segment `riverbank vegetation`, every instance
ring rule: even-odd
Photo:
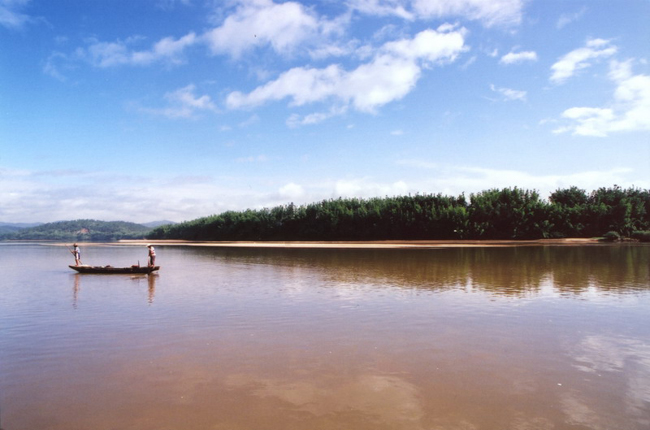
[[[366,199],[350,198],[331,199],[299,206],[292,203],[268,209],[237,211],[230,211],[178,224],[156,227],[146,237],[150,239],[174,239],[215,241],[248,240],[460,240],[531,239],[577,237],[602,237],[650,239],[650,190],[616,187],[600,188],[589,193],[576,187],[555,190],[546,201],[537,192],[518,188],[492,189],[467,196],[463,194],[456,197],[439,194],[428,194]]]

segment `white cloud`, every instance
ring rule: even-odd
[[[327,180],[316,178],[301,183],[298,179],[287,181],[283,184],[259,189],[259,183],[251,190],[251,177],[171,176],[160,174],[153,176],[140,176],[119,175],[107,172],[61,171],[37,172],[18,170],[0,169],[0,221],[15,222],[48,222],[76,218],[146,222],[161,218],[176,221],[190,220],[229,210],[259,209],[289,203],[304,204],[331,198],[344,197],[370,198],[418,193],[440,193],[454,196],[482,191],[491,188],[519,187],[538,191],[544,199],[557,189],[572,186],[592,190],[617,184],[623,187],[650,188],[650,182],[639,180],[640,174],[625,168],[576,172],[568,175],[535,175],[524,171],[491,169],[468,166],[448,166],[419,159],[398,161],[397,165],[427,170],[425,174],[415,176],[419,179],[379,179],[375,177],[351,177]],[[241,161],[256,162],[265,160],[263,156]]]
[[[532,51],[527,51],[523,52],[511,52],[503,56],[502,57],[499,62],[506,65],[522,63],[528,61],[537,61],[538,58],[536,52]]]
[[[628,79],[633,76],[632,70],[633,62],[632,60],[628,60],[624,62],[620,62],[616,60],[611,60],[610,65],[609,78],[616,82],[621,82]]]
[[[123,220],[142,223],[160,219],[183,221],[229,210],[244,210],[259,202],[262,207],[273,201],[269,194],[254,194],[246,187],[240,187],[241,181],[230,183],[227,178],[198,177],[157,175],[153,177],[120,175],[106,172],[87,172],[76,170],[72,172],[35,172],[0,169],[0,221],[17,222],[48,222],[73,219]]]
[[[567,109],[561,115],[569,123],[554,130],[554,133],[561,133],[570,132],[575,135],[605,137],[615,132],[650,131],[650,75],[633,75],[631,68],[632,61],[623,62],[611,61],[609,78],[617,85],[609,107],[575,107]]]
[[[422,68],[454,61],[466,48],[464,44],[465,29],[450,31],[437,31],[429,29],[421,32],[411,39],[405,39],[387,43],[377,52],[372,60],[349,72],[344,70],[338,65],[331,65],[323,69],[309,68],[294,68],[282,74],[275,80],[257,88],[248,94],[233,92],[227,98],[227,105],[233,109],[257,106],[267,102],[290,98],[292,105],[299,106],[310,103],[332,100],[337,104],[345,106],[352,105],[355,109],[365,112],[373,112],[379,107],[403,97],[413,89],[421,74]]]
[[[208,95],[199,96],[197,97],[194,93],[197,88],[193,84],[167,94],[165,96],[171,103],[175,104],[179,107],[171,112],[175,114],[172,116],[190,117],[197,111],[202,110],[215,111],[216,107]]]
[[[292,199],[302,198],[305,194],[304,188],[300,185],[299,185],[292,182],[285,185],[279,189],[279,195],[283,198],[291,200]]]
[[[156,6],[161,9],[167,11],[173,10],[175,7],[176,3],[180,3],[182,5],[187,6],[191,5],[192,0],[156,0]]]
[[[121,42],[105,42],[93,41],[93,43],[84,50],[80,49],[76,52],[85,57],[95,66],[100,67],[108,67],[130,63],[130,59],[131,55],[125,43]]]
[[[19,29],[32,20],[30,16],[21,12],[21,10],[27,6],[31,0],[0,0],[0,26],[10,29]]]
[[[269,47],[277,53],[284,55],[306,53],[317,59],[333,56],[339,57],[360,51],[357,40],[348,40],[344,45],[332,40],[345,33],[352,23],[353,11],[375,15],[393,15],[406,20],[456,17],[482,21],[487,26],[520,23],[524,0],[371,0],[350,0],[346,5],[348,9],[331,19],[317,14],[314,7],[308,7],[296,1],[277,3],[272,0],[232,0],[222,4],[216,9],[225,16],[217,26],[199,35],[191,32],[179,38],[165,37],[146,49],[137,49],[144,39],[137,37],[109,42],[93,40],[86,46],[65,57],[70,61],[84,60],[96,67],[106,68],[126,65],[143,66],[157,63],[178,64],[185,62],[185,54],[189,48],[200,44],[208,47],[213,55],[226,54],[236,59],[253,49]],[[0,11],[4,11],[6,21],[10,22],[16,15],[17,5],[24,5],[29,0],[0,0]],[[53,57],[46,67],[46,72],[59,79],[63,78],[54,60],[63,61],[61,57]],[[167,0],[161,4],[167,9],[174,5],[174,0]],[[440,33],[448,33],[446,29],[440,29]]]
[[[350,0],[348,3],[351,8],[365,14],[379,16],[388,16],[393,15],[408,20],[412,20],[415,18],[413,13],[407,10],[408,2],[401,0]]]
[[[564,111],[562,117],[573,121],[573,125],[561,127],[555,130],[554,133],[562,133],[571,131],[576,135],[603,137],[607,136],[607,126],[615,117],[612,109],[600,108],[574,107]]]
[[[527,92],[525,91],[509,89],[510,88],[501,88],[491,85],[490,87],[493,92],[496,92],[501,95],[502,99],[505,101],[514,101],[512,100],[526,101]]]
[[[107,42],[92,38],[87,41],[87,45],[76,49],[73,54],[65,56],[68,62],[85,61],[96,67],[105,68],[121,66],[146,66],[161,62],[174,65],[184,63],[188,48],[200,45],[209,49],[213,55],[225,54],[237,59],[243,54],[255,48],[270,48],[280,54],[292,54],[298,49],[316,58],[349,55],[357,44],[353,40],[339,46],[329,40],[334,37],[343,33],[349,24],[350,14],[342,14],[330,20],[318,16],[312,9],[294,1],[279,3],[269,0],[233,0],[225,2],[215,9],[227,15],[219,25],[198,35],[193,31],[179,38],[169,37],[162,38],[147,49],[139,49],[145,38],[136,36],[121,40]],[[61,56],[48,62],[47,73],[60,79],[59,69],[53,60],[63,61]],[[170,0],[163,8],[169,10],[174,0]],[[234,11],[229,7],[235,5]]]
[[[559,30],[570,24],[580,19],[584,15],[588,8],[584,7],[579,11],[571,14],[567,13],[561,15],[557,22],[556,26]]]
[[[466,60],[465,63],[460,66],[461,70],[467,70],[471,65],[475,63],[478,58],[475,54]]]
[[[195,85],[191,84],[187,86],[165,94],[165,98],[169,103],[169,107],[161,109],[141,108],[140,111],[152,114],[161,115],[171,118],[193,118],[197,112],[204,111],[209,111],[216,112],[217,108],[210,96],[206,95],[199,96],[195,95],[196,89]]]
[[[295,128],[302,125],[311,125],[316,124],[338,115],[344,114],[347,110],[347,106],[340,107],[332,106],[329,111],[312,113],[307,115],[302,116],[298,114],[293,114],[287,119],[286,124],[291,128]]]
[[[500,25],[507,26],[516,25],[521,22],[524,0],[395,0],[348,0],[349,7],[361,13],[379,16],[395,16],[407,20],[414,20],[418,19],[427,20],[431,19],[462,18],[481,22],[484,26],[489,27]]]
[[[313,48],[314,55],[342,55],[349,52],[348,48],[327,44],[327,36],[341,31],[347,20],[344,16],[331,21],[318,18],[311,10],[296,2],[275,3],[271,0],[239,0],[235,11],[225,19],[221,25],[205,32],[201,35],[191,32],[179,38],[166,37],[153,44],[149,49],[139,50],[135,48],[143,42],[143,37],[133,37],[123,40],[108,42],[91,39],[86,47],[79,48],[68,59],[84,60],[96,67],[105,68],[120,66],[145,66],[160,62],[171,64],[180,64],[185,62],[184,56],[188,48],[201,44],[208,47],[213,54],[228,54],[236,58],[254,47],[271,47],[278,53],[290,53],[295,48],[306,44]],[[48,65],[48,73],[57,76],[51,72],[59,69],[51,61]]]
[[[591,66],[593,61],[603,58],[609,57],[613,55],[617,52],[617,47],[610,44],[610,41],[601,39],[589,39],[584,47],[579,48],[570,52],[562,57],[555,63],[551,66],[552,74],[550,78],[551,82],[558,84],[564,83],[569,78],[573,76],[579,71],[587,68]]]
[[[187,47],[193,46],[197,40],[195,33],[190,33],[176,40],[170,36],[162,39],[154,45],[151,51],[135,52],[132,55],[132,61],[134,64],[143,65],[149,64],[159,60],[164,59],[173,63],[182,63],[181,56]]]
[[[142,38],[131,38],[125,41],[111,42],[101,42],[94,40],[85,48],[79,48],[76,52],[76,56],[88,60],[93,66],[104,68],[126,65],[137,66],[144,66],[161,61],[173,64],[179,64],[183,62],[183,53],[187,48],[196,44],[198,39],[195,33],[190,33],[180,38],[176,39],[169,37],[164,38],[154,44],[150,50],[140,51],[131,50],[130,46],[140,42]]]
[[[277,4],[270,0],[250,0],[241,2],[235,13],[227,17],[222,25],[206,33],[204,37],[211,50],[215,54],[227,53],[237,58],[244,52],[257,46],[265,46],[270,45],[276,52],[287,53],[300,44],[308,40],[321,31],[322,27],[317,17],[301,4],[293,1]]]
[[[238,108],[261,105],[268,101],[279,100],[290,96],[293,100],[293,104],[298,106],[315,101],[319,101],[331,96],[335,92],[344,73],[338,65],[331,65],[324,69],[306,68],[294,68],[284,73],[276,80],[259,87],[247,95],[240,92],[233,92],[227,96],[227,105],[231,108]]]
[[[43,72],[48,75],[62,82],[66,81],[66,77],[61,71],[61,67],[66,68],[67,70],[69,64],[68,57],[64,54],[60,52],[53,52],[48,58],[43,68]],[[60,64],[65,64],[62,66]]]
[[[535,175],[521,170],[507,170],[468,166],[454,166],[431,163],[426,160],[401,160],[396,163],[399,165],[426,170],[422,180],[409,182],[408,192],[440,192],[444,194],[455,195],[478,192],[493,188],[503,188],[515,186],[525,189],[537,190],[544,199],[559,188],[574,186],[588,190],[594,190],[601,187],[611,187],[613,183],[625,187],[637,187],[646,188],[650,185],[648,181],[639,180],[638,173],[628,168],[617,168],[606,170],[580,171],[570,174]]]
[[[379,107],[404,97],[413,89],[421,74],[421,69],[415,61],[390,55],[382,55],[375,58],[372,62],[360,66],[352,72],[346,74],[344,80],[340,82],[337,90],[338,96],[352,101],[352,105],[359,111],[373,113]]]
[[[473,20],[478,20],[488,27],[499,25],[516,25],[521,22],[524,2],[523,0],[455,0],[451,1],[447,0],[413,0],[413,9],[420,17],[441,18],[457,16]]]
[[[403,181],[398,181],[391,183],[384,183],[374,182],[369,178],[360,178],[356,179],[344,179],[336,181],[333,192],[333,197],[351,197],[368,198],[382,196],[391,196],[408,194],[409,188],[407,184]]]
[[[392,54],[396,57],[408,59],[413,61],[420,60],[426,62],[443,64],[454,61],[460,53],[465,52],[464,39],[466,32],[464,28],[459,29],[455,26],[443,24],[436,30],[428,29],[420,32],[412,39],[403,39],[398,41],[388,42],[383,46],[382,51]]]

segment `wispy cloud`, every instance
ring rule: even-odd
[[[634,182],[629,179],[634,172],[627,168],[616,168],[600,170],[586,170],[563,175],[559,174],[538,175],[522,170],[495,169],[473,166],[450,165],[422,160],[405,159],[397,161],[397,165],[426,170],[425,178],[418,181],[408,181],[408,190],[414,192],[440,192],[451,195],[457,195],[464,193],[480,192],[490,188],[502,188],[516,186],[527,189],[537,190],[544,199],[552,192],[559,188],[574,186],[588,190],[611,186],[613,184],[618,184],[624,187],[632,186],[643,187],[648,187],[650,183],[642,183]]]
[[[305,54],[321,58],[365,52],[371,60],[350,70],[337,63],[320,68],[307,66],[295,67],[280,74],[277,78],[247,93],[233,91],[227,96],[226,105],[232,109],[249,108],[288,98],[292,107],[314,103],[328,103],[327,109],[302,115],[292,114],[286,122],[289,127],[319,123],[329,118],[347,112],[349,108],[374,114],[379,107],[402,98],[414,89],[424,70],[438,64],[450,63],[469,48],[465,44],[466,30],[446,23],[435,30],[427,29],[413,37],[387,42],[377,49],[367,45],[361,47],[352,39],[341,45],[334,39],[347,31],[352,21],[351,13],[375,15],[394,15],[406,20],[457,17],[481,21],[485,26],[510,25],[520,23],[523,0],[462,0],[455,2],[432,0],[358,0],[347,2],[347,11],[333,18],[318,15],[315,10],[292,0],[279,4],[271,0],[235,0],[220,8],[226,18],[216,21],[218,25],[200,34],[190,32],[181,37],[165,37],[147,46],[147,40],[139,36],[113,41],[88,40],[86,45],[69,54],[58,53],[51,55],[43,71],[62,81],[66,81],[66,72],[74,69],[69,65],[81,60],[101,69],[124,66],[179,65],[186,63],[189,48],[202,46],[214,55],[227,55],[236,60],[255,49],[270,48],[274,53],[286,56]],[[208,96],[192,99],[186,94],[169,93],[165,96],[172,105],[166,109],[142,109],[173,118],[189,118],[202,109],[214,109],[214,105],[200,106],[197,102],[205,102]],[[536,53],[528,52],[506,54],[501,61],[508,64],[536,60]],[[174,6],[174,1],[159,3],[166,8]]]
[[[488,27],[500,25],[510,26],[511,25],[517,25],[521,23],[524,0],[457,0],[453,1],[439,0],[412,0],[413,10],[420,16],[429,18],[430,17],[440,18],[457,16],[473,20],[478,20]]]
[[[582,18],[582,17],[586,12],[588,8],[584,7],[577,12],[573,13],[566,13],[561,15],[558,20],[556,26],[559,30],[574,22]]]
[[[629,169],[614,169],[583,171],[565,175],[535,175],[522,170],[504,170],[467,166],[457,166],[428,162],[424,160],[403,160],[395,163],[399,166],[427,170],[419,179],[381,178],[370,176],[306,180],[273,181],[269,179],[270,186],[263,189],[249,187],[250,177],[179,176],[159,174],[154,177],[143,175],[133,176],[79,171],[57,172],[40,172],[20,170],[0,170],[0,221],[23,222],[37,222],[78,218],[147,222],[155,219],[188,220],[229,210],[240,210],[271,207],[292,202],[302,204],[336,197],[356,197],[367,198],[420,193],[439,193],[456,196],[462,193],[480,192],[490,188],[519,187],[539,191],[542,197],[547,197],[555,189],[574,186],[589,190],[614,184],[650,188],[650,184],[628,179],[635,173]],[[241,159],[243,163],[265,162],[265,156],[254,156],[249,159]]]
[[[190,6],[193,0],[155,0],[156,6],[157,7],[161,9],[166,11],[173,10],[177,4],[178,4],[185,6]]]
[[[527,91],[516,90],[507,88],[502,88],[491,85],[490,87],[492,91],[498,93],[503,101],[514,101],[512,100],[526,101]]]
[[[227,17],[217,25],[199,34],[190,32],[181,37],[164,37],[148,47],[146,38],[134,36],[122,40],[104,41],[93,38],[87,40],[85,45],[58,59],[73,62],[84,61],[95,67],[104,68],[123,66],[147,66],[160,63],[171,65],[177,65],[186,63],[186,54],[189,48],[199,46],[207,49],[213,55],[228,55],[235,59],[258,48],[270,48],[278,55],[293,55],[295,50],[320,57],[346,55],[350,53],[349,47],[338,45],[330,40],[332,36],[341,35],[349,24],[349,13],[330,19],[317,15],[312,9],[292,1],[277,4],[271,0],[238,0],[224,3],[224,12],[228,12]],[[175,5],[173,0],[159,3],[162,8],[171,9]],[[58,63],[50,62],[49,71],[57,69]],[[0,0],[6,2],[22,2],[22,0]]]
[[[123,175],[104,172],[98,173],[79,171],[63,176],[55,172],[41,172],[2,170],[0,176],[0,221],[39,222],[83,218],[111,221],[122,220],[142,223],[160,219],[179,221],[205,216],[227,210],[242,210],[257,202],[266,203],[268,197],[258,195],[223,178],[217,181],[212,177],[193,177],[157,175],[156,177]]]
[[[148,50],[137,50],[131,49],[131,46],[141,43],[141,39],[137,37],[131,38],[125,41],[109,42],[103,42],[96,40],[90,40],[87,47],[78,49],[76,52],[77,56],[86,60],[96,67],[106,68],[125,65],[136,66],[146,66],[156,62],[165,62],[169,64],[180,64],[184,62],[183,55],[185,49],[197,43],[197,37],[195,33],[190,33],[178,39],[170,37],[163,38],[157,42]]]
[[[650,76],[641,74],[637,75],[632,74],[632,59],[625,62],[611,61],[609,77],[616,86],[611,103],[605,107],[573,107],[565,110],[562,114],[564,121],[568,123],[554,130],[555,134],[570,132],[574,135],[601,137],[605,137],[612,133],[619,132],[650,131]]]
[[[611,44],[609,40],[599,39],[589,39],[584,47],[572,51],[562,57],[555,63],[551,66],[552,74],[550,78],[551,82],[557,84],[561,84],[581,70],[585,69],[591,66],[593,62],[599,59],[610,57],[617,52],[617,47]]]
[[[43,68],[43,72],[48,75],[64,83],[67,79],[66,75],[62,72],[62,68],[69,72],[72,63],[68,60],[68,56],[61,52],[53,52],[48,58]]]
[[[522,52],[511,52],[501,57],[499,62],[506,65],[515,64],[532,61],[532,62],[537,61],[538,58],[536,52],[532,51],[526,51]]]
[[[322,69],[303,67],[294,68],[280,75],[277,79],[257,88],[250,93],[232,92],[227,96],[227,106],[234,109],[258,106],[268,102],[289,98],[293,106],[300,106],[311,103],[333,100],[335,104],[342,106],[350,105],[360,112],[374,112],[379,107],[403,97],[412,90],[420,77],[423,67],[452,62],[465,50],[464,39],[465,30],[446,27],[441,30],[424,30],[411,39],[404,39],[384,44],[375,54],[373,59],[351,71],[347,71],[338,65],[331,65]]]
[[[350,0],[349,2],[351,9],[364,14],[379,16],[396,16],[408,20],[414,20],[415,16],[414,12],[408,10],[409,2],[397,0]]]
[[[461,18],[478,21],[487,27],[517,25],[521,23],[524,1],[520,0],[456,0],[452,1],[444,0],[349,0],[348,3],[353,10],[366,14],[380,16],[394,16],[408,20],[427,20],[433,18],[439,19],[450,18]]]
[[[318,58],[351,54],[355,42],[349,40],[342,44],[335,39],[346,33],[351,25],[353,12],[374,15],[394,15],[406,20],[440,18],[460,18],[479,21],[487,26],[520,24],[524,0],[459,0],[452,2],[440,0],[355,0],[347,2],[348,9],[339,15],[332,18],[318,15],[315,10],[294,1],[277,3],[272,0],[235,0],[219,5],[217,15],[227,16],[215,26],[199,34],[191,32],[179,38],[165,37],[148,47],[142,47],[145,39],[135,36],[124,40],[106,41],[90,39],[86,45],[65,56],[70,61],[86,61],[96,67],[106,68],[120,66],[144,66],[162,62],[169,64],[181,64],[186,61],[185,54],[188,48],[200,45],[207,47],[212,55],[228,55],[237,60],[246,53],[262,48],[270,48],[278,55],[294,55],[297,50]],[[18,6],[26,4],[29,0],[0,0],[0,8],[4,7],[6,24],[19,21]],[[160,0],[159,7],[170,10],[176,2],[172,0]],[[48,70],[58,70],[55,63],[51,63]]]
[[[15,30],[23,28],[28,23],[33,21],[33,18],[22,11],[27,7],[31,0],[0,0],[0,26],[10,29]]]
[[[317,124],[335,116],[342,115],[348,110],[347,106],[332,106],[328,111],[311,113],[306,115],[301,116],[300,114],[291,114],[285,123],[291,128],[295,128],[300,126]]]
[[[187,119],[194,118],[199,112],[206,111],[215,112],[219,111],[209,95],[196,96],[196,86],[193,84],[190,85],[168,93],[164,96],[170,106],[163,108],[140,108],[139,110],[146,113],[165,116],[172,119],[181,118]]]

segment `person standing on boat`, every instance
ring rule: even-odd
[[[81,259],[81,255],[79,246],[75,243],[73,246],[73,250],[70,252],[74,255],[75,261],[75,265],[77,266],[82,265]]]
[[[150,244],[146,246],[149,248],[148,255],[149,260],[148,265],[150,267],[154,267],[155,265],[155,260],[156,256],[154,247],[152,247],[154,246]]]

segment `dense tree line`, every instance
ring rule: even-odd
[[[616,187],[601,188],[590,193],[576,187],[555,190],[548,200],[541,199],[538,192],[516,188],[492,189],[470,195],[468,200],[464,194],[457,197],[428,194],[366,199],[340,198],[298,206],[291,204],[258,210],[230,211],[178,224],[161,226],[151,231],[146,237],[153,239],[218,240],[424,240],[447,239],[527,239],[602,236],[606,233],[628,237],[645,237],[641,232],[650,230],[650,190]]]
[[[1,239],[20,240],[52,240],[65,242],[84,241],[114,241],[122,239],[143,239],[152,229],[139,224],[121,221],[106,222],[102,221],[83,219],[71,221],[65,221],[43,224],[35,227],[22,229],[13,233],[4,235]]]

